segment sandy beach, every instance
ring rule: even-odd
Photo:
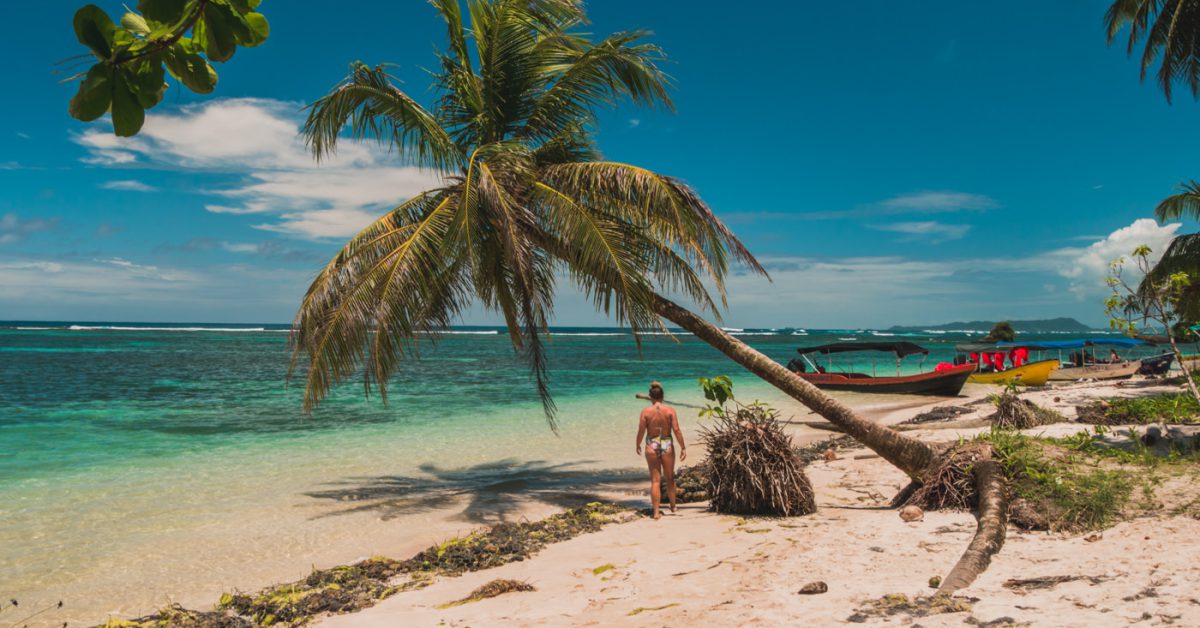
[[[965,624],[1055,626],[1194,625],[1200,621],[1200,601],[1192,587],[1200,573],[1188,548],[1200,532],[1196,512],[1169,514],[1196,494],[1169,485],[1156,497],[1170,501],[1094,535],[1021,531],[1010,525],[1007,543],[982,577],[959,594],[971,610],[916,618],[910,614],[872,615],[868,603],[889,594],[930,595],[929,578],[945,574],[972,537],[976,521],[968,512],[928,512],[921,521],[903,522],[886,502],[907,482],[900,472],[862,448],[840,450],[837,460],[816,462],[808,467],[820,510],[814,515],[783,519],[735,517],[711,513],[705,503],[687,504],[658,522],[643,517],[548,547],[532,559],[437,582],[424,589],[399,594],[366,611],[323,618],[318,624],[327,627],[525,625],[681,625],[699,622],[716,625],[839,625],[843,624],[948,626]],[[1026,394],[1027,398],[1071,415],[1073,404],[1094,398],[1163,392],[1161,388],[1124,388],[1109,384],[1073,384]],[[481,585],[499,577],[527,582],[537,590],[445,608]],[[915,430],[913,435],[942,442],[970,436],[987,428]],[[945,399],[879,413],[876,420],[896,424]],[[1088,426],[1065,423],[1030,430],[1048,436],[1066,436]],[[958,404],[982,398],[996,389],[971,386]],[[805,584],[824,581],[829,592],[813,595],[797,593]],[[1013,581],[1060,577],[1064,582],[1020,585]],[[979,404],[967,420],[991,412],[991,404]],[[809,429],[798,429],[797,439],[818,438]],[[635,493],[625,500],[645,504]]]

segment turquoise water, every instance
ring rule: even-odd
[[[278,326],[0,323],[0,593],[42,602],[65,598],[69,608],[46,621],[98,621],[108,614],[145,613],[171,599],[202,605],[233,586],[247,589],[300,575],[309,565],[349,561],[360,555],[409,551],[446,533],[446,521],[468,527],[495,519],[510,502],[552,506],[551,492],[568,487],[578,492],[639,476],[642,462],[631,453],[639,403],[632,397],[652,379],[664,381],[669,400],[701,405],[695,378],[729,373],[741,398],[764,398],[792,415],[804,410],[752,378],[713,349],[685,335],[645,337],[640,353],[628,334],[606,329],[558,329],[550,342],[552,388],[560,407],[560,436],[549,432],[525,365],[515,358],[508,336],[488,327],[455,330],[394,376],[387,406],[352,382],[341,387],[309,417],[300,412],[302,383],[285,384],[288,353],[286,329]],[[952,345],[969,337],[961,334],[922,334],[894,337],[867,330],[794,330],[733,332],[771,357],[785,363],[799,346],[849,339],[914,341],[932,349],[924,368],[953,357]],[[872,369],[862,357],[856,364],[838,358],[833,368]],[[894,361],[885,358],[875,363],[880,375],[895,373]],[[923,363],[916,356],[904,362],[903,372],[915,372]]]

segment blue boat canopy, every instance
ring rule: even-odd
[[[1155,344],[1145,340],[1121,337],[1114,337],[1108,338],[1098,337],[1081,339],[1054,341],[1015,342],[1003,342],[984,344],[977,343],[960,345],[955,348],[960,351],[973,352],[983,352],[1021,348],[1038,351],[1076,350],[1092,346],[1111,346],[1129,348]]]

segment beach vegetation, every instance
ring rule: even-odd
[[[1168,394],[1128,398],[1113,398],[1078,408],[1080,422],[1103,425],[1143,425],[1159,423],[1168,424],[1189,424],[1200,423],[1200,402],[1188,393],[1166,393]]]
[[[1076,441],[1061,441],[1027,436],[1011,430],[994,429],[980,438],[991,444],[1011,483],[1013,497],[1012,518],[1015,524],[1028,529],[1078,532],[1101,529],[1117,521],[1129,500],[1138,479],[1137,471],[1113,465],[1102,465],[1095,451],[1079,447]]]
[[[139,0],[135,10],[129,10],[116,22],[104,10],[93,4],[84,5],[75,13],[73,22],[76,39],[88,49],[87,53],[65,60],[72,71],[91,62],[91,66],[66,78],[64,82],[79,81],[79,89],[70,102],[68,112],[76,119],[89,123],[109,112],[114,133],[119,136],[135,136],[144,124],[145,112],[161,103],[168,87],[166,76],[172,76],[180,85],[198,94],[212,93],[219,77],[211,63],[229,61],[240,47],[255,47],[265,42],[271,32],[266,17],[257,10],[261,0]]]
[[[1182,271],[1166,274],[1153,272],[1154,266],[1150,260],[1151,248],[1142,244],[1131,252],[1134,267],[1143,277],[1136,287],[1125,281],[1124,272],[1127,263],[1125,258],[1119,258],[1111,263],[1106,281],[1112,292],[1105,302],[1105,310],[1110,319],[1110,326],[1132,337],[1138,336],[1142,325],[1148,322],[1159,326],[1165,335],[1177,363],[1182,366],[1186,364],[1177,340],[1171,331],[1182,318],[1181,309],[1193,282],[1191,276]],[[1200,394],[1190,369],[1183,367],[1182,374],[1185,385],[1194,399],[1200,402]]]

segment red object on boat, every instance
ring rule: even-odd
[[[935,367],[934,371],[941,371],[954,368],[956,366],[952,363],[948,362],[939,362]]]
[[[984,367],[993,367],[992,354],[987,352],[979,354],[981,362]]]
[[[993,364],[996,370],[1004,370],[1004,367],[1006,356],[1005,352],[997,352],[993,354]]]
[[[1019,347],[1010,351],[1009,358],[1011,361],[1014,368],[1024,365],[1026,363],[1029,353],[1027,348]]]

